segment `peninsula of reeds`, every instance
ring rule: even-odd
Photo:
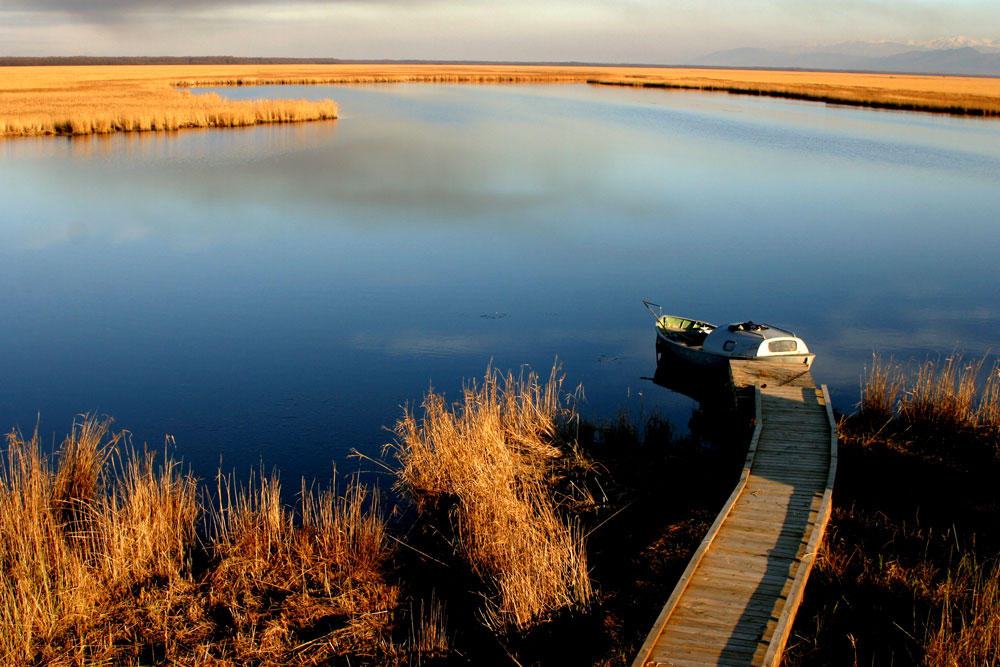
[[[771,96],[810,101],[890,109],[981,116],[1000,116],[1000,82],[999,78],[817,72],[628,67],[524,65],[392,64],[268,64],[208,65],[0,66],[0,137],[182,129],[188,127],[228,127],[274,122],[291,122],[337,118],[337,105],[330,101],[281,100],[231,101],[214,95],[192,95],[183,88],[203,86],[347,84],[388,83],[585,83]]]
[[[338,107],[333,101],[283,100],[227,100],[214,93],[194,94],[171,85],[168,67],[110,67],[10,67],[0,68],[0,136],[78,135],[144,131],[170,131],[188,128],[248,126],[263,123],[276,123],[334,119],[338,117]]]

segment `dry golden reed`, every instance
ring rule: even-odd
[[[963,428],[982,429],[1000,433],[1000,362],[996,362],[983,382],[979,382],[985,360],[966,362],[961,354],[955,353],[943,359],[925,361],[914,370],[875,357],[862,389],[860,412],[863,416],[900,417],[911,423],[947,428]]]
[[[962,667],[966,666],[995,667],[1000,664],[1000,563],[986,564],[977,563],[973,557],[966,555],[956,567],[949,570],[947,583],[942,587],[942,611],[940,625],[928,629],[924,647],[926,652],[923,663],[929,667]]]
[[[452,638],[448,635],[447,624],[447,613],[444,605],[432,591],[431,599],[428,604],[421,600],[419,606],[419,611],[411,616],[410,642],[409,646],[410,654],[416,658],[418,666],[425,659],[431,659],[441,656],[446,656],[452,651]]]
[[[983,377],[984,359],[966,361],[960,353],[905,366],[875,357],[863,380],[859,414],[842,418],[838,428],[845,474],[838,481],[833,520],[806,601],[814,610],[797,622],[799,646],[792,646],[793,664],[891,664],[894,660],[936,667],[1000,667],[1000,571],[993,509],[996,503],[995,481],[1000,459],[1000,361]],[[904,631],[902,635],[890,632],[890,626]]]
[[[359,484],[351,484],[344,495],[302,488],[298,512],[282,504],[278,480],[264,476],[239,489],[231,479],[220,477],[215,497],[199,503],[196,481],[169,458],[156,465],[154,455],[121,448],[122,434],[110,435],[108,422],[87,418],[77,424],[59,450],[57,467],[43,454],[37,433],[30,440],[10,433],[0,467],[0,657],[3,665],[64,664],[318,664],[346,654],[389,665],[399,653],[388,636],[399,591],[385,579],[385,563],[391,555],[377,501]]]
[[[460,402],[452,406],[431,390],[424,399],[420,420],[409,409],[394,429],[398,439],[394,449],[399,462],[397,488],[411,496],[419,509],[452,502],[453,531],[459,549],[473,571],[494,591],[484,610],[484,621],[494,629],[529,627],[559,611],[586,607],[592,596],[583,537],[579,527],[563,518],[546,482],[554,462],[563,452],[553,444],[560,421],[566,418],[568,409],[561,398],[561,381],[554,368],[549,380],[543,384],[533,372],[516,378],[490,369],[481,383],[466,385]]]
[[[282,503],[280,484],[275,477],[252,478],[247,488],[237,488],[234,479],[219,476],[216,496],[210,505],[211,549],[217,562],[208,578],[209,604],[230,610],[229,647],[235,654],[254,661],[319,661],[329,655],[389,655],[395,650],[389,640],[393,611],[398,603],[398,588],[385,582],[383,574],[391,552],[375,496],[358,483],[351,483],[342,498],[331,489],[320,492],[301,488],[301,521]],[[317,619],[332,617],[347,619],[318,638],[303,641],[297,637]]]
[[[1000,116],[1000,78],[809,72],[630,67],[497,65],[157,65],[0,67],[0,137],[235,126],[267,122],[287,122],[336,118],[337,105],[329,101],[230,101],[216,97],[190,94],[177,87],[297,84],[350,84],[416,82],[439,83],[580,83],[727,92],[737,94],[764,95],[830,103],[971,115]]]
[[[226,100],[214,93],[196,94],[171,86],[171,80],[156,76],[167,73],[155,66],[148,69],[127,67],[120,70],[114,67],[0,68],[0,136],[77,135],[140,131],[167,131],[199,127],[234,127],[268,123],[334,119],[338,113],[337,105],[331,101],[283,100]]]
[[[163,618],[163,596],[143,594],[152,579],[164,583],[165,590],[176,590],[178,583],[190,579],[189,558],[197,515],[194,480],[181,474],[176,463],[168,462],[156,469],[151,455],[140,456],[133,451],[119,453],[116,447],[122,436],[107,437],[108,423],[87,419],[76,425],[60,449],[58,470],[53,470],[42,454],[37,434],[27,441],[17,434],[8,435],[6,456],[0,469],[0,560],[6,584],[0,592],[0,656],[4,665],[63,661],[80,664],[126,657],[128,650],[120,647],[128,622],[146,616],[137,633],[149,631],[159,634],[154,618]],[[121,622],[108,624],[106,620],[117,616]]]
[[[672,89],[693,90],[785,98],[827,103],[888,109],[982,116],[1000,116],[1000,78],[929,75],[917,75],[790,71],[664,69],[659,70],[637,69],[621,69],[609,76],[599,76],[588,79],[589,83]]]
[[[892,357],[887,361],[881,361],[877,355],[873,355],[872,365],[866,368],[866,375],[863,379],[861,389],[860,414],[867,418],[882,419],[886,420],[892,418],[896,411],[899,397],[906,379],[896,366]]]

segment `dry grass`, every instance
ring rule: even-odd
[[[107,422],[85,417],[52,455],[44,455],[38,436],[9,435],[0,465],[0,664],[117,664],[194,665],[349,664],[414,665],[458,656],[437,585],[455,595],[454,577],[466,578],[476,591],[470,599],[461,588],[456,603],[466,614],[458,625],[486,637],[495,632],[502,642],[586,607],[592,598],[584,540],[563,510],[581,494],[563,482],[567,464],[578,459],[561,445],[560,429],[573,414],[555,370],[546,383],[529,373],[517,378],[490,370],[482,383],[467,386],[461,405],[449,406],[433,391],[426,398],[421,422],[408,412],[398,425],[399,484],[431,520],[445,516],[452,551],[438,556],[453,562],[435,575],[445,579],[391,582],[388,577],[407,573],[390,541],[377,496],[353,482],[344,493],[301,487],[295,508],[285,505],[277,476],[252,475],[245,484],[221,473],[208,493],[170,457],[136,452]],[[403,584],[411,594],[409,614],[403,609]]]
[[[994,365],[986,379],[982,378],[983,360],[968,362],[955,353],[949,357],[907,367],[875,359],[864,384],[859,414],[840,420],[840,460],[831,527],[798,616],[785,662],[790,665],[829,664],[923,664],[935,667],[1000,666],[1000,540],[995,519],[1000,508],[995,483],[1000,470],[1000,429],[997,422],[1000,366]]]
[[[461,402],[450,407],[441,396],[431,391],[424,400],[421,420],[408,410],[395,428],[399,443],[394,448],[400,465],[397,484],[424,512],[446,509],[452,518],[454,543],[470,567],[491,589],[482,617],[491,629],[526,629],[562,610],[586,608],[592,595],[583,540],[579,528],[561,517],[547,480],[563,451],[553,445],[560,421],[566,418],[568,410],[561,398],[561,381],[554,372],[545,384],[533,374],[517,378],[489,370],[481,384],[467,385]]]
[[[27,442],[17,434],[8,435],[8,448],[0,479],[0,557],[6,585],[0,592],[0,652],[5,664],[23,664],[35,661],[96,662],[129,656],[129,649],[119,646],[128,622],[146,616],[139,632],[159,633],[169,604],[158,594],[150,594],[150,588],[174,592],[190,581],[190,552],[193,545],[197,507],[194,482],[171,461],[155,468],[152,455],[121,454],[116,448],[121,436],[107,438],[108,424],[88,419],[77,425],[59,450],[59,468],[53,471],[41,452],[37,434]]]
[[[210,509],[212,532],[211,547],[217,562],[207,578],[209,604],[226,610],[229,636],[215,651],[231,651],[243,661],[317,663],[332,656],[349,655],[385,659],[396,651],[388,639],[399,590],[384,581],[384,569],[392,551],[387,544],[384,525],[365,488],[353,483],[341,499],[331,490],[319,493],[302,488],[300,526],[293,512],[282,504],[280,486],[275,478],[262,477],[244,489],[236,489],[233,480],[220,477],[217,495]]]
[[[140,131],[166,131],[198,127],[233,127],[267,123],[332,119],[337,117],[337,105],[329,100],[315,102],[303,100],[257,100],[231,101],[214,94],[194,94],[171,86],[171,79],[159,76],[169,73],[158,67],[92,68],[7,68],[0,68],[0,136],[72,135]]]
[[[187,127],[227,127],[267,122],[293,122],[337,117],[337,105],[329,101],[229,101],[212,95],[192,95],[176,87],[282,84],[332,84],[410,82],[469,83],[583,83],[730,92],[885,108],[990,116],[1000,115],[1000,79],[993,78],[661,68],[453,65],[187,65],[0,67],[0,137],[179,129]]]
[[[877,355],[873,355],[872,365],[866,369],[866,375],[863,379],[861,390],[860,414],[864,417],[875,420],[887,420],[892,418],[897,408],[897,402],[905,380],[904,374],[900,373],[892,358],[885,362],[881,361]]]
[[[828,103],[889,109],[983,116],[1000,116],[1000,78],[988,78],[930,75],[867,74],[859,73],[676,69],[659,70],[638,69],[633,71],[621,69],[608,75],[589,78],[589,82],[599,84],[710,91],[786,98]]]
[[[938,361],[926,361],[919,367],[905,396],[901,407],[904,417],[911,422],[956,428],[979,426],[976,381],[982,366],[982,361],[965,364],[960,355],[953,355]]]
[[[57,468],[42,453],[37,435],[28,440],[11,433],[0,471],[0,566],[4,584],[0,589],[0,663],[7,665],[52,664],[316,664],[343,655],[390,664],[399,654],[388,636],[399,592],[385,580],[384,567],[391,554],[375,499],[354,483],[341,498],[332,491],[302,490],[299,513],[281,504],[278,481],[264,477],[242,490],[220,476],[218,492],[206,508],[198,500],[196,481],[169,458],[157,466],[152,455],[121,448],[122,435],[109,435],[108,423],[85,418],[60,447]]]
[[[996,563],[991,567],[977,563],[973,557],[967,555],[948,575],[947,585],[943,586],[943,595],[941,621],[937,629],[929,631],[925,643],[926,652],[924,662],[929,667],[995,667],[1000,664],[1000,564]]]
[[[995,363],[984,382],[979,382],[985,360],[966,362],[962,355],[956,353],[941,360],[928,360],[914,369],[894,364],[893,360],[883,361],[875,357],[863,387],[860,414],[866,417],[900,418],[911,424],[948,429],[977,429],[1000,433],[1000,362]]]
[[[452,652],[452,638],[448,635],[446,610],[443,603],[432,593],[430,603],[420,601],[419,612],[411,615],[412,620],[410,642],[409,646],[410,652],[418,666],[425,659],[447,656]],[[411,664],[415,661],[411,659]]]

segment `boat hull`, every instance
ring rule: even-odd
[[[730,360],[740,359],[794,366],[800,366],[809,371],[816,354],[806,353],[797,353],[769,355],[765,357],[748,357],[720,355],[697,348],[691,347],[665,337],[658,333],[656,340],[656,353],[658,362],[668,355],[673,359],[705,368],[718,369],[726,369]]]

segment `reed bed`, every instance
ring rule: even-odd
[[[985,359],[968,362],[957,353],[943,359],[926,361],[915,368],[895,364],[892,359],[884,361],[875,356],[862,390],[860,412],[861,416],[897,417],[909,423],[940,428],[982,430],[1000,434],[1000,361],[995,362],[984,380],[980,382]]]
[[[392,83],[579,83],[709,91],[768,96],[882,108],[983,116],[1000,116],[1000,78],[862,74],[825,72],[790,72],[634,67],[502,65],[405,65],[397,64],[283,65],[157,65],[0,67],[0,137],[179,129],[189,127],[231,127],[266,122],[291,122],[337,118],[337,106],[331,101],[284,100],[266,103],[258,101],[239,102],[184,93],[177,88],[209,86],[353,84]]]
[[[300,493],[301,513],[299,517],[282,503],[280,482],[274,477],[261,476],[240,489],[232,478],[219,477],[216,496],[208,509],[209,532],[215,564],[206,578],[209,605],[227,610],[227,638],[216,650],[230,650],[242,660],[316,663],[335,655],[388,659],[396,650],[390,640],[394,610],[398,604],[398,589],[383,579],[391,554],[383,520],[378,515],[377,502],[364,487],[352,482],[343,498],[330,489],[319,493],[303,487]],[[339,619],[333,623],[315,625],[321,619]]]
[[[905,376],[895,364],[892,358],[882,361],[877,355],[873,355],[872,364],[866,368],[866,374],[862,382],[861,389],[860,414],[868,419],[885,420],[891,420],[896,411],[898,399],[906,380]]]
[[[152,456],[117,450],[121,435],[108,438],[108,423],[88,419],[76,425],[60,449],[58,468],[53,469],[41,451],[37,434],[27,441],[17,434],[8,435],[8,447],[0,474],[0,557],[6,585],[0,591],[0,653],[4,664],[67,662],[78,664],[139,657],[120,645],[130,623],[143,619],[134,632],[155,634],[131,643],[132,648],[159,639],[171,612],[169,596],[190,585],[190,555],[194,542],[197,508],[195,484],[172,460],[155,467]]]
[[[564,454],[554,443],[560,424],[571,416],[571,410],[561,396],[561,380],[554,371],[546,383],[533,373],[516,377],[489,370],[481,383],[467,384],[460,402],[449,406],[442,396],[430,390],[423,402],[421,419],[408,409],[395,428],[397,443],[392,448],[399,464],[396,487],[412,499],[421,512],[449,515],[454,544],[470,568],[491,589],[481,616],[488,627],[498,630],[530,628],[559,612],[585,608],[592,598],[584,540],[578,526],[562,517],[549,483],[555,462]]]
[[[491,65],[386,65],[268,66],[244,66],[235,77],[225,69],[207,67],[197,76],[179,78],[174,82],[185,85],[213,85],[344,84],[420,82],[433,83],[582,83],[699,91],[777,97],[817,102],[889,109],[981,116],[1000,116],[1000,78],[951,76],[748,70],[654,67]]]
[[[996,480],[1000,470],[1000,389],[1000,365],[994,364],[986,376],[984,359],[969,361],[957,352],[945,358],[903,365],[875,356],[864,378],[858,414],[843,417],[839,423],[840,459],[831,525],[806,592],[783,664],[920,664],[936,667],[1000,667],[1000,537],[996,530]]]
[[[390,631],[399,591],[384,576],[391,553],[375,500],[363,487],[352,483],[344,495],[303,488],[298,512],[281,504],[278,480],[262,476],[243,488],[220,476],[215,496],[200,502],[196,481],[169,457],[157,465],[154,455],[124,447],[122,434],[109,434],[109,423],[88,418],[76,425],[59,450],[56,465],[42,451],[37,433],[29,439],[10,433],[0,469],[0,564],[4,584],[0,589],[0,663],[7,665],[54,664],[317,664],[342,655],[391,665],[403,652],[391,642]]]
[[[821,72],[783,72],[722,70],[708,73],[698,70],[666,70],[661,73],[620,73],[613,76],[588,79],[588,83],[666,89],[687,90],[782,98],[839,105],[860,106],[882,109],[993,117],[1000,116],[1000,79],[990,78]]]
[[[991,565],[978,563],[973,556],[966,556],[949,572],[947,585],[943,587],[943,597],[941,619],[937,629],[930,628],[925,639],[926,653],[924,663],[929,667],[961,667],[967,665],[981,667],[995,667],[1000,664],[1000,563],[995,562]]]
[[[265,123],[298,122],[338,118],[338,107],[333,101],[283,100],[227,100],[216,94],[195,94],[172,86],[170,81],[156,78],[157,67],[143,68],[82,68],[80,72],[71,68],[57,68],[55,72],[44,68],[9,68],[0,68],[0,136],[78,135],[146,131],[173,131],[187,128],[210,127],[239,127]]]

